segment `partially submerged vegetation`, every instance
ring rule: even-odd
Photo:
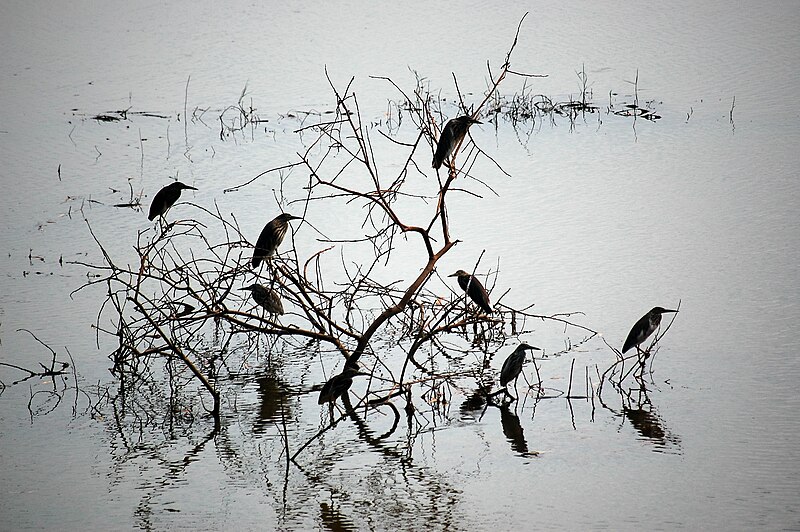
[[[485,284],[491,296],[491,313],[476,307],[461,288],[438,273],[435,265],[458,243],[447,212],[459,208],[459,196],[491,188],[473,172],[478,162],[489,162],[500,174],[506,171],[467,136],[439,172],[420,164],[434,150],[448,116],[469,115],[498,125],[509,122],[522,142],[542,123],[575,125],[589,116],[609,115],[658,120],[653,101],[640,104],[636,89],[634,102],[622,103],[613,92],[602,105],[594,96],[583,68],[579,74],[581,93],[562,99],[534,93],[532,80],[511,96],[499,91],[507,77],[536,78],[510,69],[518,33],[504,60],[479,100],[468,105],[454,77],[458,103],[447,103],[421,78],[408,90],[383,77],[392,94],[387,120],[376,122],[363,118],[352,83],[342,88],[329,83],[336,103],[332,111],[285,114],[303,123],[295,131],[307,148],[294,160],[268,170],[224,192],[241,191],[266,176],[281,175],[273,212],[285,211],[303,217],[293,231],[318,236],[319,246],[296,246],[293,233],[279,253],[257,268],[249,266],[255,235],[242,230],[234,214],[222,213],[217,205],[185,204],[166,221],[139,233],[134,241],[135,261],[113,256],[99,237],[95,239],[104,259],[98,263],[82,263],[93,275],[84,287],[101,286],[106,296],[96,319],[96,330],[117,343],[110,357],[117,387],[106,389],[102,397],[124,416],[135,418],[139,427],[177,421],[193,425],[204,408],[213,416],[215,433],[224,414],[227,382],[245,375],[262,378],[262,366],[273,367],[300,353],[309,361],[300,380],[317,373],[310,364],[323,366],[329,386],[354,381],[359,393],[354,403],[346,387],[333,398],[337,405],[316,433],[291,441],[285,426],[280,430],[287,460],[293,460],[345,417],[364,425],[371,412],[379,409],[393,420],[381,439],[393,434],[404,416],[409,433],[424,430],[428,413],[441,413],[459,390],[469,396],[467,409],[506,408],[513,395],[500,386],[489,362],[534,335],[534,324],[548,323],[563,330],[565,349],[545,354],[550,359],[572,354],[598,336],[596,331],[578,321],[580,312],[544,316],[533,311],[533,301],[516,309],[494,288],[501,273],[498,263],[489,264],[480,245],[463,241],[475,251],[473,262],[462,267]],[[578,399],[605,404],[602,394],[604,382],[618,393],[624,413],[646,403],[646,382],[654,357],[625,356],[606,343],[615,360],[606,370],[586,365],[576,371],[574,357],[561,390],[543,386],[536,357],[530,365],[536,378],[520,394],[521,400]],[[185,109],[180,118],[218,127],[220,140],[250,137],[265,123],[244,88],[236,103],[221,110]],[[280,295],[285,314],[265,312],[242,289],[258,283]],[[314,213],[347,208],[350,222],[342,227],[316,227]],[[399,154],[393,166],[377,163],[373,155],[375,142],[391,143]],[[413,267],[395,251],[399,241],[417,247]],[[98,121],[130,120],[134,113],[129,110],[92,115]],[[324,378],[293,393],[306,394],[323,390]],[[140,197],[131,187],[130,200],[117,206],[140,208]],[[411,141],[400,140],[396,132],[417,132]],[[285,392],[271,415],[284,412]],[[401,279],[397,271],[415,271],[411,279]],[[159,113],[137,113],[140,117],[169,118]],[[286,170],[295,170],[290,182],[285,176]],[[406,215],[424,208],[424,216]],[[654,354],[656,337],[647,352]]]

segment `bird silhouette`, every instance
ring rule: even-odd
[[[274,290],[266,288],[262,285],[254,283],[239,290],[247,290],[251,291],[252,298],[258,305],[265,309],[269,313],[271,314],[284,315],[284,309],[280,297]]]
[[[197,188],[187,185],[181,182],[174,182],[160,189],[155,196],[151,204],[148,217],[148,220],[152,221],[159,216],[164,216],[166,212],[170,209],[179,198],[183,189],[197,190]]]
[[[446,158],[450,156],[455,148],[462,142],[469,128],[473,124],[480,124],[481,122],[466,115],[449,120],[444,127],[440,136],[432,162],[432,167],[438,170],[441,166]]]
[[[456,277],[461,288],[466,291],[470,298],[483,310],[488,314],[492,314],[492,308],[490,304],[488,293],[477,278],[463,270],[459,270],[447,277]]]
[[[500,375],[500,380],[501,386],[506,387],[508,383],[514,380],[516,387],[516,382],[522,370],[526,355],[526,350],[541,350],[540,348],[529,345],[525,343],[521,343],[506,359],[503,364]]]
[[[346,365],[342,372],[330,378],[323,386],[320,393],[317,403],[321,405],[328,402],[332,403],[349,389],[352,384],[354,376],[358,374],[358,368],[352,365]]]
[[[295,219],[300,219],[302,218],[284,213],[279,215],[265,225],[257,241],[252,259],[252,265],[255,269],[264,259],[270,258],[273,255],[284,238],[288,228],[288,221]]]
[[[660,325],[662,318],[662,314],[667,313],[674,313],[678,310],[671,310],[656,306],[638,320],[631,329],[625,341],[621,352],[624,353],[635,346],[640,351],[639,345],[647,339]]]

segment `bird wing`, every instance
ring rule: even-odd
[[[165,187],[158,191],[154,197],[149,210],[148,220],[152,221],[158,216],[164,213],[168,208],[166,195],[167,197],[168,188]]]
[[[161,214],[158,210],[156,203],[154,199],[150,206],[148,218],[149,221],[153,221],[157,216]],[[156,195],[157,199],[158,195]]]
[[[468,294],[473,300],[480,307],[486,312],[490,314],[492,313],[492,309],[490,305],[488,293],[478,279],[472,276],[470,281]]]
[[[256,244],[252,261],[252,266],[257,267],[262,260],[271,256],[274,252],[278,242],[280,241],[276,237],[277,230],[276,225],[277,225],[276,220],[272,220],[263,227]]]
[[[162,188],[155,196],[152,202],[148,218],[151,222],[156,217],[164,214],[168,209],[172,207],[179,198],[182,190],[173,183]]]
[[[500,376],[500,380],[501,386],[504,386],[514,378],[513,371],[514,359],[516,351],[508,356],[504,362],[501,371]]]
[[[645,315],[637,321],[630,331],[623,345],[622,353],[624,353],[642,342],[646,339],[647,335],[646,333],[648,328],[648,315]]]
[[[447,127],[451,124],[448,123],[443,130],[439,139],[432,163],[432,167],[436,169],[440,168],[444,161],[449,155],[453,147],[453,140],[452,127]]]

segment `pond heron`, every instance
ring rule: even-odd
[[[462,142],[469,128],[473,124],[481,124],[481,122],[466,115],[449,120],[443,129],[436,148],[432,163],[432,167],[438,170],[441,166],[446,158],[448,158],[456,147]]]
[[[529,345],[525,343],[521,343],[506,359],[503,364],[500,375],[500,380],[501,386],[506,387],[509,382],[514,381],[516,388],[516,382],[521,372],[526,356],[526,350],[534,350],[541,351],[540,348]]]
[[[251,291],[252,298],[258,305],[265,309],[268,313],[272,314],[283,315],[284,313],[283,305],[279,296],[274,290],[266,288],[262,285],[254,283],[239,290],[247,290]]]
[[[642,350],[638,346],[647,339],[659,326],[661,322],[663,313],[674,313],[678,310],[671,310],[660,307],[655,307],[639,319],[632,328],[625,341],[621,352],[624,353],[635,346],[638,352]]]
[[[160,189],[155,196],[149,210],[148,220],[153,221],[156,217],[164,215],[174,204],[179,198],[183,189],[197,190],[197,188],[187,185],[181,182],[174,182]]]
[[[269,258],[273,255],[284,238],[288,228],[288,221],[302,218],[284,213],[279,215],[265,225],[257,241],[251,265],[255,268],[265,259]]]
[[[492,314],[492,309],[490,303],[488,293],[477,278],[463,270],[459,270],[447,277],[456,277],[461,288],[466,291],[470,298],[483,310],[488,314]]]
[[[358,374],[358,368],[352,365],[346,365],[342,372],[330,378],[322,387],[318,400],[318,404],[321,405],[328,402],[332,403],[349,389],[352,384],[354,376]]]

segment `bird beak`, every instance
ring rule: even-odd
[[[196,187],[186,185],[185,184],[184,189],[199,190]]]
[[[447,276],[448,277],[456,277],[459,275],[456,273],[454,273]]]
[[[533,350],[542,351],[542,349],[534,346],[532,346],[526,343],[522,342],[518,347],[517,349],[528,349]]]
[[[677,310],[673,310],[665,309],[661,312],[664,313],[676,313],[679,311]]]
[[[476,119],[470,118],[470,124],[482,124],[482,122]]]
[[[244,287],[242,288],[237,289],[241,291],[250,290],[250,287]]]

